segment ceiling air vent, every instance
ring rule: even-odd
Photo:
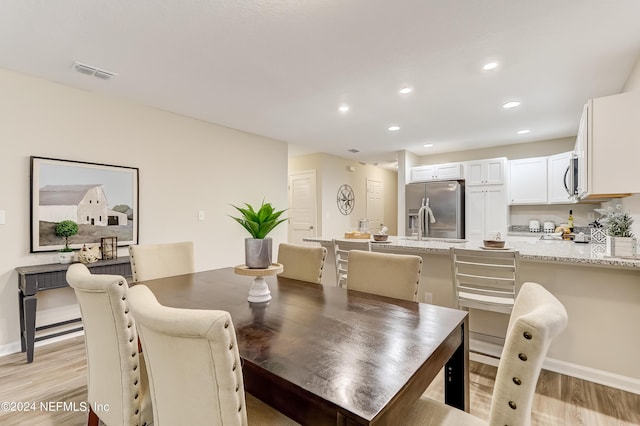
[[[113,72],[102,69],[92,66],[78,62],[74,62],[73,67],[74,70],[82,74],[94,76],[94,77],[105,80],[108,80],[118,75],[118,74]]]
[[[353,149],[349,149],[348,152],[354,153],[358,153],[361,152],[357,149],[351,148]]]

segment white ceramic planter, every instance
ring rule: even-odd
[[[635,237],[618,237],[606,236],[606,255],[612,257],[635,257],[637,250],[637,245]]]
[[[72,262],[74,258],[75,254],[75,252],[71,251],[69,252],[58,252],[59,263],[64,264],[68,264]]]

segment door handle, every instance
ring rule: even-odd
[[[567,181],[568,174],[570,170],[571,166],[570,165],[566,168],[563,179],[564,187],[566,191],[569,196],[573,195],[570,191],[568,186]]]

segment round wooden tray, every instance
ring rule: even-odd
[[[283,270],[283,265],[278,263],[272,263],[268,268],[262,269],[251,269],[244,265],[238,265],[234,267],[234,272],[239,275],[259,277],[260,276],[266,276],[280,274]]]

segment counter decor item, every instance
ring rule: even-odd
[[[288,220],[285,218],[280,220],[280,217],[285,210],[276,211],[270,203],[266,203],[263,201],[257,212],[249,203],[244,203],[246,208],[239,207],[232,205],[237,211],[241,213],[241,217],[229,216],[236,221],[247,230],[252,238],[245,238],[245,265],[250,269],[268,269],[272,263],[272,238],[265,238],[275,227]]]
[[[601,219],[607,233],[605,242],[606,246],[606,255],[613,257],[636,257],[636,239],[631,231],[631,227],[633,220],[629,213],[622,210],[622,206],[619,204],[614,207],[609,207],[605,209],[596,209],[594,210],[604,216]]]
[[[97,246],[87,247],[85,243],[82,248],[78,253],[78,260],[82,263],[86,264],[89,263],[93,263],[97,262],[100,258],[100,247],[96,245]]]
[[[113,259],[117,259],[117,255],[118,237],[101,237],[101,244],[100,249],[102,253],[102,259],[104,260]]]
[[[589,224],[591,237],[591,243],[600,244],[605,244],[606,240],[606,231],[603,226],[600,222],[600,218],[596,218],[593,222]]]
[[[64,248],[59,249],[58,252],[59,262],[62,264],[66,264],[71,263],[75,255],[75,253],[72,248],[69,247],[69,238],[77,234],[78,232],[78,227],[77,223],[71,220],[64,220],[55,225],[55,235],[65,238],[65,244]]]

